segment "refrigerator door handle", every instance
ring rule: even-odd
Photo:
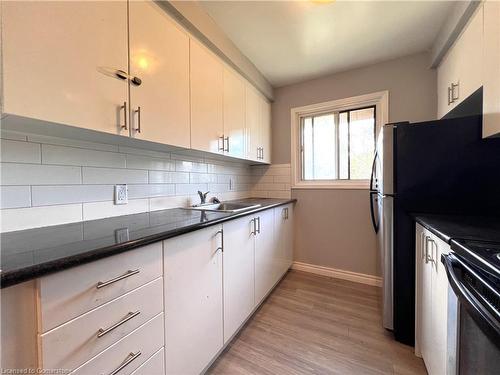
[[[378,153],[376,150],[372,164],[372,168],[370,180],[370,192],[376,191],[375,190],[373,187],[374,176],[375,174],[376,161],[378,157]]]
[[[376,222],[374,208],[373,203],[374,205],[374,196],[376,197],[378,193],[376,192],[378,191],[370,191],[370,211],[372,223],[375,233],[378,233],[379,227],[379,223]]]

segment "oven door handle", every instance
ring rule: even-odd
[[[444,264],[450,285],[455,293],[460,303],[465,306],[465,307],[471,316],[485,334],[500,347],[500,323],[498,319],[494,317],[491,313],[466,287],[462,281],[462,277],[455,270],[456,267],[464,269],[470,273],[480,282],[486,287],[489,288],[488,284],[473,270],[462,261],[451,253],[447,255],[442,253],[441,262]]]

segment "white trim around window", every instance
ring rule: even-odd
[[[305,116],[323,112],[334,112],[371,106],[376,106],[376,125],[377,135],[380,128],[385,124],[389,122],[389,93],[387,90],[368,94],[304,106],[291,109],[291,161],[292,183],[292,189],[369,189],[369,180],[352,180],[306,181],[302,180],[301,175],[300,130],[300,119]]]

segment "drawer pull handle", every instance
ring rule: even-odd
[[[97,289],[99,289],[114,283],[123,279],[127,278],[131,276],[139,273],[141,271],[138,269],[134,269],[136,270],[129,270],[123,274],[107,281],[103,282],[99,281],[96,286]]]
[[[141,355],[141,352],[139,351],[136,353],[130,352],[128,356],[125,359],[116,369],[112,371],[109,375],[115,375],[117,374],[124,368],[136,359]]]
[[[98,331],[97,337],[99,338],[103,336],[117,328],[126,322],[139,315],[141,311],[138,311],[134,312],[129,312],[126,316],[126,317],[121,320],[120,321],[105,329],[101,328]]]

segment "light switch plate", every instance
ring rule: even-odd
[[[115,192],[114,201],[115,205],[120,205],[129,203],[128,202],[128,188],[126,184],[122,184],[118,185],[115,185]]]

